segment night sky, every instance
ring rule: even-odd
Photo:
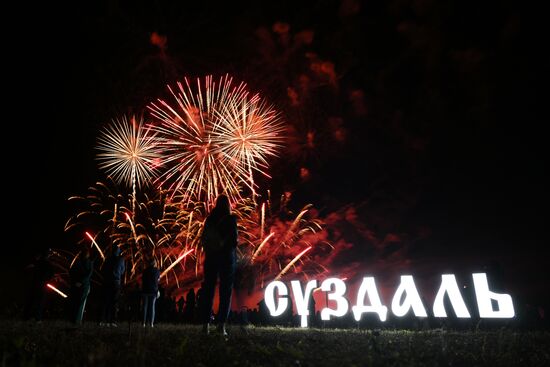
[[[67,203],[68,196],[84,194],[88,186],[104,178],[94,158],[99,128],[121,114],[146,113],[146,105],[157,98],[168,98],[166,86],[187,77],[230,74],[264,96],[280,110],[288,123],[288,140],[280,158],[271,159],[273,179],[260,182],[262,187],[275,193],[292,192],[292,204],[296,209],[311,202],[329,227],[338,250],[331,255],[330,264],[337,274],[369,272],[390,278],[407,272],[438,277],[444,270],[467,275],[497,261],[502,268],[507,291],[522,302],[548,305],[547,260],[540,253],[546,246],[547,190],[542,178],[546,166],[543,151],[544,136],[531,112],[535,93],[530,87],[537,70],[526,65],[529,54],[519,36],[524,26],[515,3],[507,1],[398,1],[372,2],[330,1],[222,2],[109,1],[60,9],[48,3],[39,8],[19,9],[19,26],[4,34],[9,44],[5,46],[8,102],[4,109],[5,143],[15,145],[5,149],[4,191],[8,220],[4,222],[3,289],[19,295],[23,269],[38,247],[70,248],[62,227],[72,214]]]

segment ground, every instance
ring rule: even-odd
[[[168,365],[191,366],[383,366],[550,366],[550,333],[546,331],[524,331],[502,330],[473,332],[469,331],[454,332],[441,330],[421,331],[405,331],[341,329],[313,329],[230,326],[228,340],[216,333],[206,336],[197,325],[158,325],[153,328],[144,328],[136,323],[120,324],[117,328],[103,327],[90,323],[77,327],[65,322],[47,321],[40,323],[16,321],[0,321],[1,366],[164,366]]]

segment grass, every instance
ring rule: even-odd
[[[227,340],[218,334],[202,335],[200,327],[193,325],[161,325],[144,329],[138,323],[122,324],[117,328],[100,327],[91,323],[78,327],[59,321],[46,321],[40,324],[20,321],[0,321],[1,366],[142,366],[155,367],[175,365],[182,366],[433,366],[550,366],[550,333],[541,331],[533,332],[519,332],[508,330],[471,332],[467,331],[456,332],[439,330],[421,331],[380,331],[349,329],[308,329],[265,327],[228,327],[230,336]]]

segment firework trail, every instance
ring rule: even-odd
[[[285,266],[285,267],[275,278],[275,280],[279,280],[302,256],[312,248],[313,247],[309,246],[301,252]]]
[[[51,289],[60,295],[61,297],[65,298],[69,297],[67,295],[58,289],[54,286],[48,282],[47,287]]]
[[[120,120],[116,119],[109,125],[103,129],[98,139],[97,149],[102,153],[97,154],[97,158],[100,162],[99,167],[103,169],[110,175],[120,184],[124,183],[132,187],[134,201],[132,204],[132,214],[135,210],[135,206],[136,186],[141,187],[152,181],[156,176],[160,155],[154,133],[150,129],[145,127],[142,118],[138,122],[134,116],[130,120],[124,115]]]
[[[247,186],[254,195],[253,169],[267,175],[267,156],[275,155],[282,142],[282,124],[280,115],[260,99],[258,95],[250,97],[244,83],[234,84],[232,78],[226,75],[216,82],[210,75],[203,80],[197,79],[196,84],[190,84],[189,79],[177,84],[177,90],[168,87],[177,105],[173,107],[165,101],[160,100],[147,106],[158,123],[154,128],[158,135],[158,141],[164,152],[161,164],[166,170],[157,180],[162,187],[167,187],[174,192],[181,192],[184,201],[204,201],[207,207],[211,207],[218,195],[225,192],[233,203],[243,198],[242,189]]]
[[[185,252],[181,255],[171,264],[160,274],[160,278],[162,278],[164,276],[175,266],[183,259],[195,249],[192,249]]]
[[[95,240],[95,239],[89,232],[85,232],[86,236],[90,239],[93,245],[95,245],[95,246],[103,260],[105,260],[105,257],[103,252],[100,247]],[[72,267],[72,264],[71,265]]]

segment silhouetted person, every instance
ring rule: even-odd
[[[285,325],[289,326],[293,326],[293,321],[294,317],[293,312],[293,302],[291,297],[290,294],[286,296],[285,296],[288,300],[288,306],[287,308],[282,315]]]
[[[124,292],[125,307],[123,309],[128,320],[130,322],[134,320],[139,320],[141,323],[142,315],[142,293],[141,284],[136,283],[129,287],[125,287]]]
[[[236,260],[236,249],[238,237],[236,216],[231,214],[230,205],[228,197],[224,195],[220,195],[216,201],[216,205],[206,220],[201,240],[205,252],[204,269],[204,286],[201,304],[201,320],[203,324],[203,330],[208,334],[208,327],[210,320],[215,289],[218,277],[220,278],[219,291],[219,308],[217,320],[218,324],[218,329],[223,335],[227,335],[225,325],[230,309],[232,291],[234,279]]]
[[[25,313],[25,319],[33,319],[36,321],[42,321],[47,289],[47,284],[54,276],[54,267],[50,260],[51,253],[51,249],[47,248],[42,251],[35,259],[33,263],[29,267],[33,270],[32,283],[29,289],[29,295]]]
[[[194,322],[194,318],[196,305],[196,297],[195,292],[193,288],[191,288],[188,292],[186,296],[185,308],[184,309],[184,319],[185,321],[190,323]]]
[[[155,304],[159,294],[159,287],[158,285],[160,277],[160,272],[154,259],[149,262],[148,267],[142,272],[142,289],[143,311],[143,326],[149,325],[149,326],[153,327],[155,319]]]
[[[316,303],[313,294],[311,294],[311,295],[308,302],[308,325],[311,326],[317,326],[316,311]],[[292,304],[290,304],[290,307],[292,307]]]
[[[118,304],[120,297],[122,280],[125,269],[125,263],[124,259],[121,255],[121,251],[119,247],[115,246],[111,255],[106,259],[102,269],[103,277],[103,303],[101,319],[101,326],[104,322],[109,326],[117,326]]]
[[[176,299],[171,293],[169,298],[168,299],[168,313],[167,320],[165,321],[173,322],[177,320],[178,314]]]
[[[183,315],[184,305],[185,305],[185,301],[183,296],[180,296],[177,301],[176,303],[177,307],[177,311],[180,317]]]
[[[71,304],[70,320],[79,326],[82,322],[82,321],[87,299],[90,291],[90,283],[93,270],[93,261],[90,256],[90,251],[88,247],[81,250],[81,251],[73,265],[69,270],[71,290],[70,291],[70,306]]]
[[[249,319],[254,325],[258,325],[260,324],[259,317],[259,313],[257,308],[253,308],[255,309],[249,309]]]
[[[258,307],[258,319],[259,317],[258,323],[261,325],[266,325],[270,323],[269,321],[270,321],[269,313],[265,300],[265,298],[263,298],[257,303]]]

